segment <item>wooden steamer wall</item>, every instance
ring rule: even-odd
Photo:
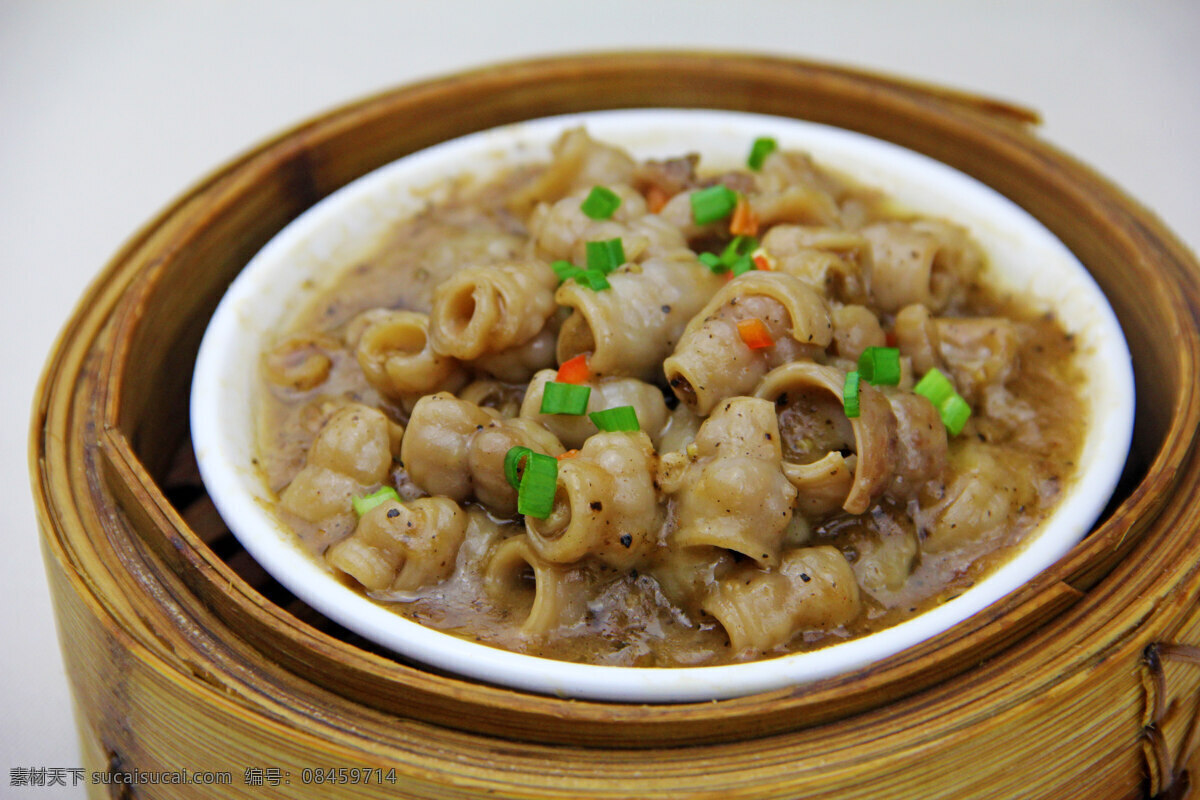
[[[689,798],[1118,798],[1187,796],[1200,682],[1200,541],[1197,368],[1200,363],[1200,266],[1154,217],[1091,171],[1035,138],[1031,113],[956,93],[809,63],[720,54],[637,52],[517,63],[404,88],[328,114],[266,144],[208,178],[136,235],[89,289],[49,361],[35,411],[31,459],[49,577],[88,770],[231,772],[231,786],[93,787],[94,796],[150,797]],[[923,152],[990,184],[1040,218],[1088,266],[1113,303],[1133,352],[1139,401],[1133,455],[1117,497],[1088,539],[1038,581],[941,637],[859,673],[805,687],[721,702],[656,706],[577,702],[481,685],[396,660],[305,608],[258,569],[216,517],[195,474],[186,421],[190,370],[207,320],[228,283],[270,237],[321,197],[377,166],[447,138],[521,119],[586,110],[650,106],[709,107],[791,116],[856,130]],[[369,783],[330,786],[308,769],[379,768]]]

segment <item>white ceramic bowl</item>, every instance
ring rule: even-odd
[[[680,702],[728,698],[804,683],[863,667],[944,631],[1013,591],[1068,552],[1087,532],[1104,507],[1122,470],[1132,434],[1133,384],[1130,356],[1117,320],[1096,284],[1075,257],[1042,225],[997,192],[939,162],[885,142],[835,128],[772,117],[719,111],[635,110],[573,115],[514,124],[440,144],[374,171],[323,200],[284,229],[247,266],[231,286],[210,323],[198,357],[191,396],[192,435],[200,471],[216,507],[249,553],[277,580],[305,602],[350,630],[408,657],[465,676],[528,691],[579,698],[636,702]],[[1076,478],[1067,486],[1057,510],[1012,559],[952,601],[884,631],[815,651],[738,665],[663,669],[589,666],[527,656],[469,642],[407,620],[344,586],[303,549],[269,509],[275,499],[254,465],[255,397],[260,388],[259,359],[270,331],[285,324],[310,280],[320,290],[367,252],[394,220],[419,209],[429,196],[426,189],[447,176],[466,172],[483,177],[518,162],[548,157],[550,144],[564,128],[582,124],[597,138],[622,145],[638,157],[669,157],[694,150],[707,168],[739,165],[754,137],[771,135],[785,147],[807,150],[821,163],[882,190],[914,210],[963,223],[989,254],[993,283],[1014,289],[1057,313],[1075,336],[1088,380],[1089,428]]]

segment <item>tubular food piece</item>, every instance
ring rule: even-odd
[[[329,353],[339,345],[332,337],[319,335],[290,336],[268,351],[264,357],[264,371],[268,381],[275,385],[299,391],[308,391],[322,384],[329,376],[333,363]]]
[[[647,566],[647,570],[658,584],[664,595],[673,603],[690,612],[698,611],[700,602],[714,590],[718,580],[733,568],[735,559],[731,551],[716,546],[697,546],[670,549],[652,560]]]
[[[467,467],[470,474],[472,490],[477,500],[501,516],[511,516],[517,512],[517,490],[505,477],[504,460],[509,450],[514,447],[525,447],[542,454],[556,456],[564,452],[564,447],[552,433],[532,420],[515,418],[494,421],[472,435],[467,452]]]
[[[414,408],[401,445],[401,460],[413,482],[429,494],[446,496],[461,502],[473,497],[498,514],[509,517],[516,512],[517,492],[504,475],[504,458],[511,447],[522,446],[544,455],[557,456],[565,449],[551,432],[529,420],[519,418],[503,419],[491,408],[483,408],[445,393],[423,397]]]
[[[886,311],[896,311],[909,304],[920,303],[934,313],[942,311],[953,298],[960,297],[982,268],[982,258],[963,230],[951,224],[928,220],[913,222],[891,221],[875,223],[864,228],[862,233],[870,243],[873,266],[871,292],[875,303]]]
[[[305,465],[280,494],[281,505],[286,511],[310,522],[319,522],[336,515],[351,513],[352,499],[362,488],[360,484],[348,476],[323,466]]]
[[[590,353],[589,364],[593,374],[600,376],[627,376],[651,381],[661,375],[662,361],[671,351],[691,319],[705,304],[720,285],[721,279],[695,260],[651,258],[633,268],[626,266],[607,276],[611,288],[595,291],[572,280],[561,284],[555,300],[574,311],[563,323],[557,343],[557,357],[560,364],[581,353]]]
[[[942,366],[939,353],[940,349],[937,327],[928,309],[922,304],[912,304],[904,307],[896,314],[894,325],[894,331],[901,354],[911,359],[913,371],[923,376],[933,368]]]
[[[497,353],[488,353],[471,362],[471,366],[500,380],[512,383],[525,383],[539,370],[553,367],[556,362],[556,350],[558,330],[552,317],[537,335],[523,344]]]
[[[701,426],[690,454],[672,453],[663,456],[659,479],[663,491],[674,498],[677,527],[670,539],[671,548],[714,546],[742,553],[765,567],[778,564],[782,538],[792,516],[792,505],[796,492],[781,471],[780,434],[772,403],[754,398],[739,397],[726,400]]]
[[[536,336],[556,309],[554,295],[558,280],[553,270],[544,262],[532,260],[518,263],[464,268],[435,288],[429,326],[430,343],[435,352],[464,360],[472,360],[489,353],[497,353],[524,344]]]
[[[838,451],[830,451],[814,462],[802,463],[788,461],[784,463],[784,473],[798,492],[796,503],[797,509],[805,515],[822,516],[842,507],[854,490],[857,455],[844,456]]]
[[[800,223],[823,226],[837,225],[841,218],[837,197],[844,192],[843,188],[827,174],[819,171],[808,155],[797,151],[777,150],[767,156],[757,177],[757,192],[750,196],[751,207],[762,225],[774,225],[778,223]]]
[[[693,441],[704,419],[695,414],[686,404],[678,404],[670,412],[662,433],[657,449],[662,453],[682,450]]]
[[[581,448],[586,439],[598,430],[587,414],[624,405],[633,405],[642,430],[648,434],[653,444],[657,447],[669,420],[669,414],[662,393],[656,386],[634,378],[594,378],[586,383],[591,389],[585,414],[544,414],[540,411],[546,383],[556,381],[556,371],[544,370],[536,374],[530,382],[520,409],[520,416],[537,422],[553,433],[567,448]]]
[[[655,487],[656,460],[648,436],[641,431],[600,433],[590,437],[576,457],[560,460],[553,509],[545,520],[526,515],[525,522],[531,545],[545,560],[569,564],[589,555],[620,569],[628,569],[641,562],[655,544],[663,514]]]
[[[530,183],[513,194],[506,204],[518,214],[525,214],[539,203],[556,201],[575,189],[589,189],[596,184],[608,186],[631,183],[635,165],[633,159],[621,149],[596,141],[582,127],[565,131],[552,147],[553,159],[548,167]]]
[[[326,550],[325,560],[334,568],[352,577],[369,590],[375,592],[409,592],[444,580],[453,572],[457,553],[466,532],[467,516],[451,499],[431,496],[404,503],[394,500],[387,500],[363,514],[352,535]]]
[[[391,461],[389,433],[387,417],[381,411],[354,403],[334,413],[323,427],[310,448],[308,463],[326,467],[348,476],[364,485],[379,483],[386,477]]]
[[[869,308],[859,305],[844,305],[832,309],[831,316],[833,327],[833,350],[840,357],[856,362],[864,351],[870,347],[886,347],[886,336],[877,317]]]
[[[543,637],[558,625],[577,590],[572,587],[567,567],[543,559],[531,545],[528,535],[523,534],[505,539],[496,546],[485,568],[484,585],[486,593],[496,604],[521,618],[520,631],[529,637]]]
[[[392,463],[391,430],[387,417],[379,410],[354,403],[335,412],[319,431],[308,452],[305,465],[280,495],[281,504],[287,511],[313,523],[338,514],[350,512],[352,497],[365,487],[378,484],[386,478]]]
[[[798,358],[814,356],[831,343],[833,331],[830,315],[822,299],[798,279],[784,273],[751,271],[729,281],[688,325],[675,351],[663,364],[666,379],[677,397],[701,415],[706,415],[724,398],[752,393],[762,376],[773,366]],[[737,331],[736,322],[751,318],[761,319],[774,343],[771,347],[751,349]]]
[[[856,514],[866,511],[872,500],[884,491],[891,477],[897,449],[896,421],[885,395],[864,381],[859,390],[860,417],[847,420],[843,408],[844,373],[836,368],[803,362],[795,362],[775,369],[763,379],[755,395],[773,402],[779,411],[785,442],[795,451],[783,465],[784,473],[796,488],[809,511],[829,511],[828,504],[845,485],[850,466],[840,451],[848,448],[854,452],[853,480],[840,502],[843,509]]]
[[[884,393],[896,420],[896,434],[897,446],[893,467],[892,481],[888,489],[889,494],[900,500],[914,497],[923,484],[942,475],[946,467],[948,455],[948,441],[947,432],[938,411],[926,397],[907,391],[889,391]]]
[[[367,381],[383,394],[396,399],[437,391],[454,391],[466,381],[466,374],[455,359],[435,352],[429,344],[429,316],[419,312],[376,309],[360,316],[358,325],[352,324],[356,340],[355,355]]]
[[[468,458],[471,440],[476,433],[491,424],[495,417],[484,409],[443,392],[422,397],[414,407],[401,444],[401,461],[415,484],[431,495],[444,495],[461,503],[469,498],[472,490],[472,478]]]
[[[622,201],[612,218],[600,220],[589,218],[580,208],[587,191],[576,192],[552,205],[538,206],[530,220],[529,227],[536,254],[548,261],[565,260],[582,267],[586,265],[586,242],[620,239],[628,263],[640,263],[652,257],[690,259],[692,255],[680,230],[658,215],[646,213],[645,201],[639,193],[627,186],[612,186]]]
[[[830,631],[852,622],[861,611],[861,600],[853,571],[841,552],[829,545],[790,550],[783,556],[779,569],[767,571],[748,565],[736,569],[718,583],[716,591],[702,602],[702,607],[722,624],[735,651],[764,653],[788,642],[794,636],[806,630]]]
[[[777,225],[769,229],[762,240],[761,247],[775,259],[777,269],[799,278],[825,298],[850,303],[865,302],[870,274],[871,252],[867,240],[857,232],[821,227],[794,225]]]
[[[677,398],[699,416],[707,415],[722,399],[750,392],[767,370],[767,355],[748,346],[737,331],[736,322],[719,318],[710,318],[698,329],[685,335],[673,354],[663,364],[668,384]]]

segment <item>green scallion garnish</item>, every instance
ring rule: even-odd
[[[635,408],[630,405],[624,405],[590,413],[589,416],[598,429],[605,432],[626,431],[639,431],[640,427]]]
[[[621,203],[620,197],[614,191],[602,186],[595,186],[581,205],[581,209],[585,215],[594,220],[605,220],[611,218]]]
[[[913,392],[928,398],[938,410],[943,423],[952,436],[960,433],[971,413],[970,405],[958,394],[950,380],[936,368],[932,368],[913,388]]]
[[[625,263],[625,255],[621,239],[615,238],[610,240],[598,241],[590,241],[585,243],[587,270],[595,270],[607,275]]]
[[[587,404],[590,396],[591,386],[551,381],[545,384],[540,412],[544,414],[569,414],[580,415],[586,412]]]
[[[844,411],[847,418],[856,418],[860,416],[860,402],[859,398],[860,380],[860,374],[856,371],[852,371],[846,374],[843,390],[843,397]]]
[[[706,252],[701,252],[698,257],[699,261],[716,274],[724,273],[729,269],[728,265],[724,264],[719,256],[714,253]]]
[[[560,283],[564,282],[569,279],[577,277],[583,270],[568,261],[562,260],[557,260],[551,263],[551,267],[558,277]]]
[[[385,486],[371,494],[363,496],[356,496],[352,498],[352,503],[355,513],[359,518],[375,507],[389,500],[394,500],[400,503],[400,497],[394,488],[390,486]]]
[[[971,408],[964,398],[956,393],[944,402],[939,409],[939,413],[946,428],[951,435],[958,435],[961,431],[971,414]]]
[[[530,451],[527,457],[525,467],[519,482],[517,509],[519,513],[541,519],[547,518],[553,509],[557,485],[557,475],[558,461],[554,457]]]
[[[715,274],[721,274],[731,270],[735,276],[757,268],[753,260],[752,254],[758,247],[758,242],[754,237],[739,235],[731,240],[720,255],[707,252],[700,253],[698,259]]]
[[[756,238],[744,235],[734,236],[720,256],[721,261],[730,267],[739,259],[743,257],[750,257],[751,255],[758,246],[758,242]]]
[[[865,349],[858,360],[858,370],[863,380],[875,385],[897,385],[900,380],[901,373],[899,352],[898,348],[872,346]]]
[[[956,394],[953,384],[938,368],[931,368],[913,388],[913,392],[926,397],[932,402],[935,407],[940,408],[942,404]]]
[[[521,478],[527,457],[533,453],[532,449],[521,446],[514,446],[507,451],[504,462],[504,471],[506,479],[513,488],[519,488]]]
[[[754,141],[747,160],[747,166],[754,171],[760,170],[767,156],[777,149],[777,143],[775,139],[768,137],[760,137]]]
[[[737,203],[737,193],[725,186],[719,184],[693,192],[690,196],[693,221],[697,224],[707,224],[723,219],[733,211]]]
[[[574,278],[577,283],[586,286],[594,291],[599,291],[612,288],[604,273],[598,270],[589,269],[580,271]]]
[[[730,265],[730,270],[735,277],[750,271],[758,269],[750,255],[744,255],[739,257]]]
[[[588,287],[595,291],[611,288],[610,284],[602,271],[595,269],[582,269],[565,260],[558,260],[551,263],[551,267],[559,278],[560,284],[568,280],[574,279],[577,283]]]

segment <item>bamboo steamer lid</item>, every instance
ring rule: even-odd
[[[869,74],[798,61],[709,53],[623,53],[513,63],[402,88],[329,113],[265,143],[193,188],[134,237],[91,285],[47,364],[35,409],[30,460],[48,571],[88,769],[113,772],[228,771],[230,786],[143,787],[147,796],[506,798],[791,798],[1184,797],[1196,742],[1200,670],[1200,572],[1195,555],[1200,540],[1197,367],[1200,362],[1200,265],[1157,219],[1099,176],[1035,137],[1036,114],[1009,105]],[[944,635],[861,671],[804,687],[719,702],[656,706],[574,701],[482,685],[405,662],[364,642],[296,601],[248,558],[208,504],[190,452],[186,408],[191,367],[208,318],[229,282],[271,235],[322,197],[375,167],[448,138],[521,119],[588,110],[650,106],[720,108],[795,117],[859,131],[925,153],[989,184],[1039,218],[1081,259],[1105,291],[1124,328],[1133,355],[1139,399],[1132,454],[1117,495],[1089,537],[1036,581]],[[341,767],[379,772],[338,774],[312,772]]]

